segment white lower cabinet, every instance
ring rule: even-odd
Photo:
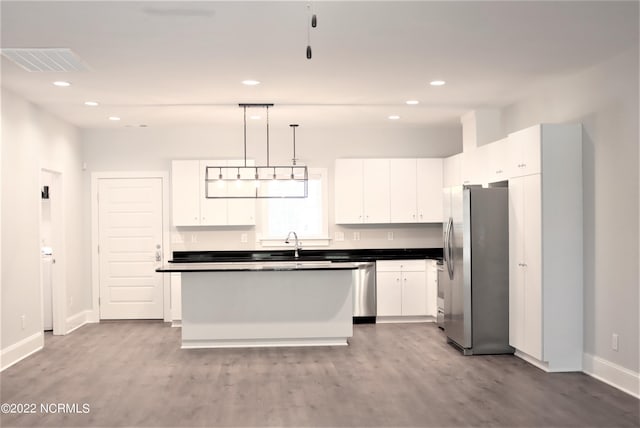
[[[435,317],[436,313],[436,297],[437,289],[434,288],[434,283],[429,283],[427,266],[433,261],[417,260],[383,260],[376,262],[377,316],[380,321],[384,321],[384,317],[420,317],[427,321],[428,316]]]

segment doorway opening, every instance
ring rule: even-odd
[[[43,169],[40,176],[41,192],[40,231],[41,284],[43,331],[50,331],[57,335],[65,334],[64,311],[64,283],[63,279],[64,267],[64,250],[63,246],[64,226],[62,208],[62,181],[60,172]]]

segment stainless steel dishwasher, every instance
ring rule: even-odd
[[[353,309],[353,319],[354,323],[375,323],[376,315],[376,266],[375,262],[357,262],[353,263],[359,268],[354,271]]]

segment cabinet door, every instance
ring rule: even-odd
[[[426,274],[424,270],[421,272],[402,272],[402,316],[422,316],[427,315],[427,289]]]
[[[417,164],[416,159],[390,159],[389,164],[390,200],[390,213],[391,223],[414,223],[418,221],[417,214],[417,169],[416,171]]]
[[[172,191],[172,220],[174,226],[194,226],[200,224],[200,185],[199,160],[180,160],[178,161],[172,161],[171,181]]]
[[[377,301],[377,316],[398,316],[402,315],[402,299],[401,295],[402,291],[401,276],[401,272],[378,272],[376,275],[376,285],[377,291],[376,295]]]
[[[227,199],[227,225],[255,225],[256,206],[254,196],[256,190],[255,185],[252,181],[243,181],[235,183],[229,183],[227,190],[229,196],[243,196],[248,198],[232,199]],[[244,160],[227,160],[228,166],[244,166]],[[244,170],[242,173],[242,179],[249,179],[253,178],[250,171]],[[256,163],[252,160],[247,160],[247,165],[253,165]]]
[[[425,223],[438,223],[443,221],[442,189],[443,165],[442,159],[418,159],[416,164],[417,194],[416,198],[417,202],[418,222]]]
[[[490,183],[508,180],[509,149],[509,140],[506,138],[487,145],[487,154],[486,167],[488,171],[487,176],[487,182]]]
[[[462,184],[461,169],[462,153],[443,159],[443,186],[446,187],[457,186]]]
[[[541,172],[541,153],[540,149],[541,135],[541,126],[538,125],[513,133],[509,135],[509,174],[513,177],[523,176],[533,174],[537,174]]]
[[[223,198],[227,196],[227,189],[230,182],[220,180],[205,182],[206,172],[207,166],[227,166],[227,160],[203,160],[199,162],[200,173],[201,193],[199,193],[201,225],[210,225],[214,226],[227,224],[227,199],[207,198],[207,187],[209,196],[214,196]],[[220,172],[226,177],[228,172],[225,170],[215,171],[211,168],[209,179],[217,178],[216,174]]]
[[[426,264],[427,268],[426,273],[426,314],[430,316],[437,317],[437,303],[438,277],[437,262],[434,260],[427,260]]]
[[[350,224],[363,223],[363,159],[337,159],[335,163],[334,179],[335,213],[335,223],[340,224]]]
[[[365,159],[363,162],[363,172],[362,176],[363,182],[363,207],[364,223],[390,223],[390,194],[389,171],[389,159]]]
[[[522,267],[524,280],[525,324],[524,323],[525,341],[522,351],[539,359],[543,360],[542,333],[542,293],[541,258],[541,183],[539,174],[522,177],[523,185],[523,258],[524,262]]]
[[[509,181],[509,193],[508,197],[509,201],[509,341],[510,345],[518,349],[523,350],[524,345],[525,305],[524,282],[524,273],[522,267],[524,260],[524,183],[524,178],[514,178]]]

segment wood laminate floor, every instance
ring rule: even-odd
[[[640,427],[639,400],[581,373],[548,374],[513,356],[481,356],[465,357],[446,343],[444,335],[432,324],[396,324],[356,325],[349,347],[278,348],[180,350],[180,330],[159,322],[122,322],[87,325],[67,336],[46,336],[45,349],[0,373],[0,398],[2,403],[34,403],[38,406],[36,414],[1,414],[0,426],[112,427],[255,426],[459,427],[467,426],[516,427]],[[42,413],[40,403],[61,403],[71,405],[72,413]]]

